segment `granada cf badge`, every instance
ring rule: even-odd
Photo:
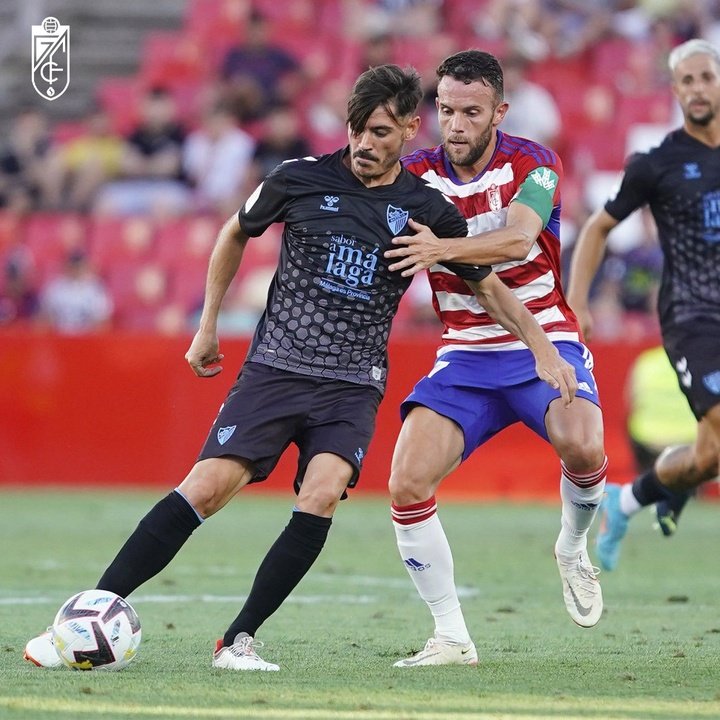
[[[69,25],[61,25],[55,17],[46,17],[40,25],[32,25],[32,80],[35,90],[44,98],[50,101],[57,99],[65,92],[69,84],[70,72]]]

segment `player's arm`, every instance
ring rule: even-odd
[[[593,324],[588,301],[591,284],[604,257],[609,232],[620,222],[603,209],[599,209],[585,223],[581,229],[574,248],[571,261],[569,286],[567,296],[568,302],[575,313],[585,339],[590,340],[592,336]]]
[[[238,216],[234,214],[223,226],[219,233],[209,261],[203,308],[197,332],[185,357],[194,373],[200,377],[212,377],[222,371],[222,366],[217,365],[224,357],[219,351],[219,343],[217,333],[217,321],[223,299],[239,267],[246,244],[249,236],[241,229]]]
[[[389,268],[393,271],[400,270],[403,276],[410,276],[444,261],[463,264],[488,265],[526,258],[544,225],[543,219],[534,208],[523,202],[513,201],[508,208],[506,223],[504,227],[466,237],[438,238],[428,226],[409,220],[409,226],[416,231],[416,235],[400,236],[393,239],[393,244],[399,246],[385,252],[385,257],[396,260]]]
[[[570,404],[574,398],[577,390],[577,381],[574,368],[562,358],[532,314],[500,279],[495,273],[490,273],[482,281],[465,280],[489,315],[504,328],[522,340],[534,355],[536,363],[536,371],[539,378],[554,388],[559,390],[566,406]]]

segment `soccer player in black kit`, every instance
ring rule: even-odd
[[[217,323],[221,302],[239,266],[248,238],[260,236],[273,222],[285,223],[279,265],[246,359],[213,424],[199,458],[183,482],[146,514],[101,578],[98,587],[125,597],[163,569],[202,521],[221,509],[245,484],[265,480],[291,442],[300,449],[294,486],[297,496],[289,522],[263,559],[244,607],[217,644],[211,664],[218,669],[276,671],[280,667],[259,657],[254,635],[263,622],[275,612],[312,566],[326,541],[334,511],[347,489],[355,486],[371,438],[387,375],[387,342],[392,320],[410,280],[390,270],[383,254],[395,236],[406,231],[409,217],[429,225],[441,236],[465,236],[466,222],[451,202],[400,165],[403,144],[415,136],[420,122],[416,109],[422,94],[418,74],[386,64],[366,71],[358,78],[348,102],[348,147],[326,156],[287,161],[276,168],[221,230],[209,262],[204,305],[198,330],[185,357],[198,377],[212,377],[221,371]],[[576,389],[574,371],[557,353],[531,315],[488,267],[451,264],[503,324],[518,332],[535,354],[538,374],[571,401]],[[42,666],[50,664],[53,649],[46,634],[29,641],[25,656]]]
[[[590,217],[580,233],[572,260],[568,299],[588,339],[593,328],[588,307],[588,291],[603,254],[608,233],[633,211],[647,203],[655,220],[664,257],[664,266],[658,305],[664,349],[676,371],[679,384],[698,422],[695,443],[667,448],[656,461],[653,468],[625,486],[607,484],[597,545],[599,563],[609,571],[617,566],[621,541],[626,532],[629,518],[644,506],[656,504],[659,524],[665,535],[672,535],[682,507],[693,488],[718,475],[720,447],[720,51],[705,40],[692,39],[674,48],[669,57],[673,91],[683,112],[684,126],[668,134],[660,146],[629,158],[618,194]]]

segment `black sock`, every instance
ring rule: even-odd
[[[240,613],[227,630],[223,639],[224,645],[231,645],[239,632],[246,632],[253,637],[262,623],[275,612],[312,566],[323,548],[332,520],[295,510],[288,524],[267,553],[258,570],[250,593]]]
[[[687,493],[675,493],[661,483],[656,475],[655,470],[651,468],[639,477],[633,482],[632,489],[633,494],[641,506],[647,506],[663,500],[671,501],[676,501]]]
[[[140,522],[103,575],[97,585],[98,589],[109,590],[124,598],[138,587],[166,567],[192,533],[200,524],[200,520],[186,499],[177,492],[173,491],[155,505]]]

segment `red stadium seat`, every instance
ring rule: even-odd
[[[181,86],[188,82],[196,82],[208,76],[213,69],[208,62],[200,40],[197,36],[175,32],[155,32],[148,35],[143,46],[140,75],[143,85],[150,87],[159,86],[170,88]]]
[[[106,277],[110,277],[117,267],[135,267],[155,260],[158,254],[154,227],[148,218],[139,217],[98,217],[93,219],[90,229],[90,240],[91,256],[96,266]]]
[[[121,135],[127,135],[133,130],[138,120],[138,114],[139,104],[142,93],[142,87],[140,81],[134,77],[128,78],[117,77],[115,78],[106,78],[100,82],[98,90],[98,99],[101,105],[112,119],[113,129]]]
[[[32,254],[37,270],[39,279],[42,283],[61,271],[65,259],[70,252],[77,251],[89,252],[90,243],[86,218],[76,214],[60,213],[42,213],[29,216],[25,228],[25,243]]]

